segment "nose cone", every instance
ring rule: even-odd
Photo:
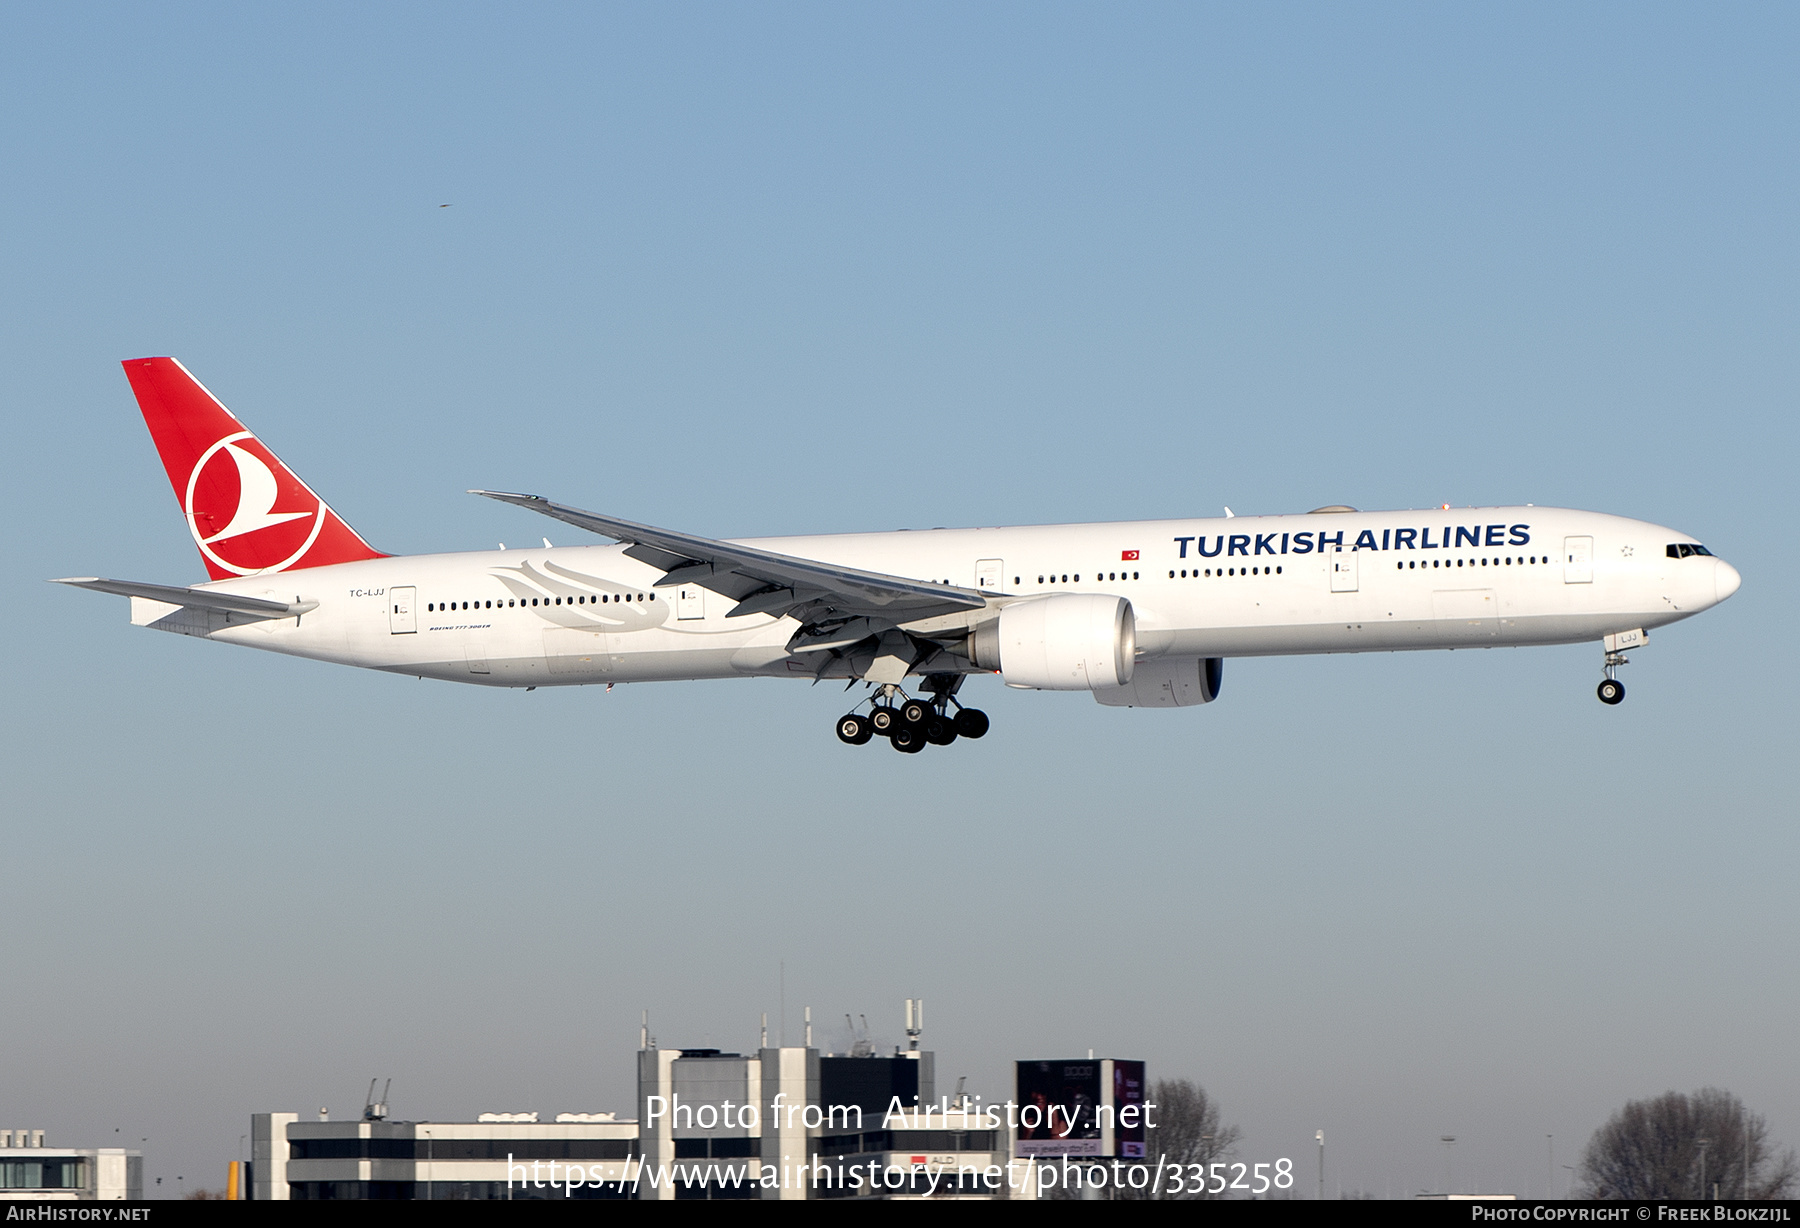
[[[1722,559],[1715,559],[1715,600],[1721,602],[1734,594],[1740,587],[1741,577],[1736,568]]]

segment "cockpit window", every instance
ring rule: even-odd
[[[1671,543],[1666,548],[1667,557],[1674,558],[1683,558],[1691,555],[1710,556],[1712,552],[1702,545],[1685,543]]]

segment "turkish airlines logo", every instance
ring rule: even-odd
[[[324,525],[324,508],[320,500],[282,468],[279,461],[247,430],[218,440],[202,454],[189,475],[184,503],[191,534],[205,557],[225,570],[241,575],[282,570],[299,560],[313,544]],[[277,479],[278,467],[286,480]]]

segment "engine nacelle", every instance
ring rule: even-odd
[[[1222,658],[1162,657],[1140,662],[1129,684],[1118,688],[1096,689],[1094,695],[1097,702],[1107,706],[1142,707],[1169,707],[1190,706],[1208,703],[1217,698],[1222,682]]]
[[[1135,664],[1135,617],[1128,599],[1100,594],[1057,594],[1007,604],[998,618],[976,628],[970,638],[970,658],[982,668],[999,670],[1008,685],[1045,690],[1096,690],[1123,687],[1131,681]]]

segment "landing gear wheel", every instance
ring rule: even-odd
[[[988,732],[990,725],[989,718],[980,710],[969,708],[961,708],[954,719],[954,731],[959,736],[978,740]]]
[[[933,714],[922,727],[926,741],[933,745],[946,746],[955,741],[958,735],[953,721],[944,717]]]
[[[921,752],[926,744],[923,731],[916,726],[897,723],[891,735],[891,742],[895,750],[909,754]]]
[[[935,714],[931,705],[923,700],[911,699],[902,704],[898,710],[902,721],[909,725],[917,726],[925,724],[928,719]]]
[[[869,720],[872,729],[875,734],[885,736],[890,735],[900,723],[896,710],[888,706],[877,705],[872,709]]]
[[[870,720],[854,713],[841,717],[837,724],[836,732],[841,741],[850,745],[864,745],[875,735]]]
[[[1601,701],[1609,705],[1616,705],[1623,701],[1625,694],[1625,689],[1622,683],[1614,679],[1609,678],[1600,683],[1597,689],[1598,696]]]

